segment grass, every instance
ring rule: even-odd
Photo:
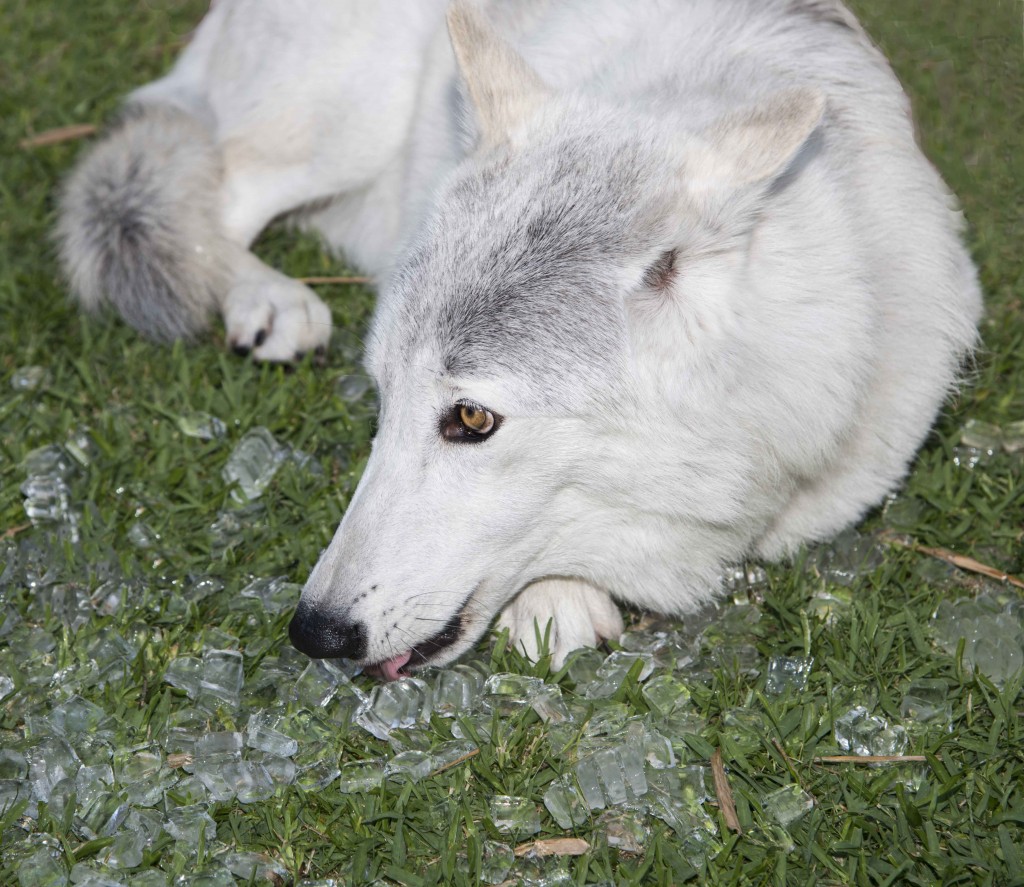
[[[561,830],[540,802],[553,780],[571,766],[551,738],[559,733],[528,708],[498,721],[475,757],[419,782],[389,782],[357,793],[283,786],[258,803],[210,802],[182,770],[167,768],[168,730],[241,731],[253,706],[281,709],[305,730],[299,755],[342,763],[392,756],[395,748],[349,723],[351,688],[340,678],[335,701],[304,722],[290,688],[305,665],[286,649],[287,611],[239,596],[253,578],[280,576],[301,583],[334,530],[366,460],[373,403],[343,398],[336,379],[357,371],[358,339],[372,308],[371,294],[355,286],[324,288],[338,327],[326,369],[305,362],[290,373],[227,356],[219,334],[195,346],[155,347],[115,321],[81,318],[66,299],[50,242],[55,188],[81,146],[71,143],[24,151],[19,140],[52,127],[103,121],[127,89],[164,71],[206,4],[163,0],[142,4],[8,1],[0,65],[0,536],[0,671],[15,687],[0,703],[0,797],[17,797],[18,786],[75,698],[91,729],[84,734],[62,726],[86,763],[113,761],[117,781],[91,816],[108,815],[123,802],[127,760],[153,748],[171,786],[153,808],[135,798],[133,826],[154,825],[139,859],[119,873],[100,865],[116,838],[89,826],[86,799],[56,791],[49,805],[21,798],[0,817],[0,882],[35,887],[69,872],[137,884],[225,884],[228,851],[257,853],[269,868],[247,880],[255,884],[335,877],[338,883],[471,884],[482,878],[484,853],[534,838],[498,832],[487,811],[493,795],[524,797],[541,812],[541,837],[580,836],[592,849],[561,863],[571,883],[852,884],[1024,884],[1024,724],[1020,676],[998,685],[970,669],[970,650],[938,646],[930,616],[942,602],[984,591],[984,581],[905,548],[887,547],[879,567],[856,578],[848,604],[832,622],[818,616],[822,592],[846,593],[819,572],[791,565],[772,566],[748,610],[726,610],[709,631],[735,653],[680,674],[692,696],[673,732],[652,708],[635,671],[596,714],[640,717],[669,734],[681,765],[703,765],[721,748],[743,835],[731,834],[716,803],[700,805],[714,835],[703,851],[655,817],[639,854],[611,848],[596,814],[574,830]],[[944,413],[896,504],[865,522],[864,534],[893,528],[923,544],[951,549],[1011,573],[1024,574],[1024,500],[1021,456],[999,455],[970,471],[954,463],[960,429],[969,418],[1003,426],[1024,418],[1024,265],[1019,258],[1024,226],[1024,57],[1019,4],[859,0],[855,7],[912,94],[923,146],[962,201],[989,305],[973,382]],[[947,682],[953,730],[912,732],[908,751],[926,760],[883,767],[814,762],[836,751],[833,721],[856,700],[896,724],[907,685],[925,677]],[[289,465],[277,474],[243,531],[227,544],[214,545],[208,527],[233,505],[221,472],[235,442],[256,425],[312,456],[320,471]],[[24,457],[36,447],[78,441],[86,428],[89,460],[69,478],[71,503],[81,510],[79,542],[24,524]],[[225,647],[244,653],[245,703],[241,708],[191,698],[162,679],[171,660]],[[275,228],[258,245],[268,262],[295,276],[346,272],[313,239]],[[779,697],[767,694],[764,662],[778,653],[815,657],[807,689]],[[579,717],[572,675],[529,664],[490,641],[477,653],[486,670],[533,674],[561,687]],[[770,791],[797,784],[815,800],[811,811],[783,830],[763,808]],[[213,818],[201,839],[176,840],[163,821],[192,799]],[[452,720],[436,716],[418,729],[397,734],[393,745],[434,747],[452,738]],[[226,438],[206,441],[182,435],[178,419],[205,411],[226,422]],[[43,366],[47,379],[32,391],[11,387],[16,370]],[[758,676],[737,664],[754,647]],[[374,682],[357,676],[354,686],[367,693]],[[759,614],[751,626],[734,614]]]

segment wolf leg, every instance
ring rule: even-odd
[[[230,348],[242,356],[250,353],[257,361],[288,362],[299,359],[308,352],[324,348],[329,341],[332,324],[330,310],[308,287],[266,265],[251,253],[240,254],[234,266],[235,274],[222,304],[226,338]]]
[[[592,646],[609,637],[616,637],[624,630],[620,612],[608,594],[580,580],[559,578],[539,581],[527,587],[502,611],[498,621],[499,628],[508,628],[511,644],[533,660],[538,660],[541,642],[547,633],[547,649],[555,666],[560,668],[569,652],[580,647]]]
[[[259,359],[288,361],[329,341],[331,313],[311,290],[262,264],[247,248],[247,232],[233,232],[225,225],[225,158],[207,126],[196,116],[170,105],[132,105],[125,120],[89,152],[69,180],[62,195],[59,229],[63,261],[76,296],[85,308],[93,310],[108,302],[133,326],[158,341],[193,337],[205,329],[213,312],[224,312],[229,342]],[[247,215],[256,232],[291,200],[291,193],[266,176],[263,204]]]
[[[224,313],[228,341],[260,360],[288,360],[328,342],[330,313],[313,291],[261,264],[247,247],[273,218],[303,209],[341,205],[371,195],[351,222],[353,244],[343,237],[330,242],[353,260],[375,274],[383,267],[397,238],[404,156],[427,45],[442,21],[443,2],[322,3],[317,0],[227,0],[214,4],[171,73],[131,94],[126,119],[81,160],[63,192],[59,230],[63,261],[75,295],[90,310],[109,303],[133,326],[155,339],[191,338],[203,330],[214,312]]]

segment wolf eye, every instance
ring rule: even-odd
[[[494,418],[493,414],[486,410],[472,405],[462,405],[459,410],[459,416],[461,423],[469,430],[478,434],[485,434],[491,431],[494,425]]]
[[[451,411],[442,421],[441,433],[447,440],[462,442],[478,442],[486,439],[496,430],[502,418],[491,411],[472,403],[455,404]]]

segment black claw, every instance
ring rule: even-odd
[[[254,342],[255,342],[255,347],[259,347],[263,345],[266,340],[268,334],[265,329],[260,329],[256,334]]]

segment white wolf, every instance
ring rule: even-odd
[[[288,360],[328,342],[330,313],[311,291],[260,263],[247,247],[269,220],[293,212],[382,284],[366,359],[383,405],[371,459],[336,536],[308,580],[290,629],[294,644],[314,657],[349,656],[388,678],[425,663],[444,664],[472,646],[500,610],[514,640],[536,656],[540,628],[557,662],[570,650],[622,630],[613,598],[667,613],[690,611],[716,594],[723,566],[746,557],[777,558],[853,523],[901,482],[975,339],[981,299],[952,196],[916,146],[907,99],[884,59],[839,0],[460,0],[446,12],[443,0],[218,0],[170,75],[135,92],[119,125],[84,159],[65,189],[60,227],[65,262],[78,297],[90,308],[108,299],[132,323],[157,338],[193,335],[215,309],[223,315],[229,343],[261,360]]]

